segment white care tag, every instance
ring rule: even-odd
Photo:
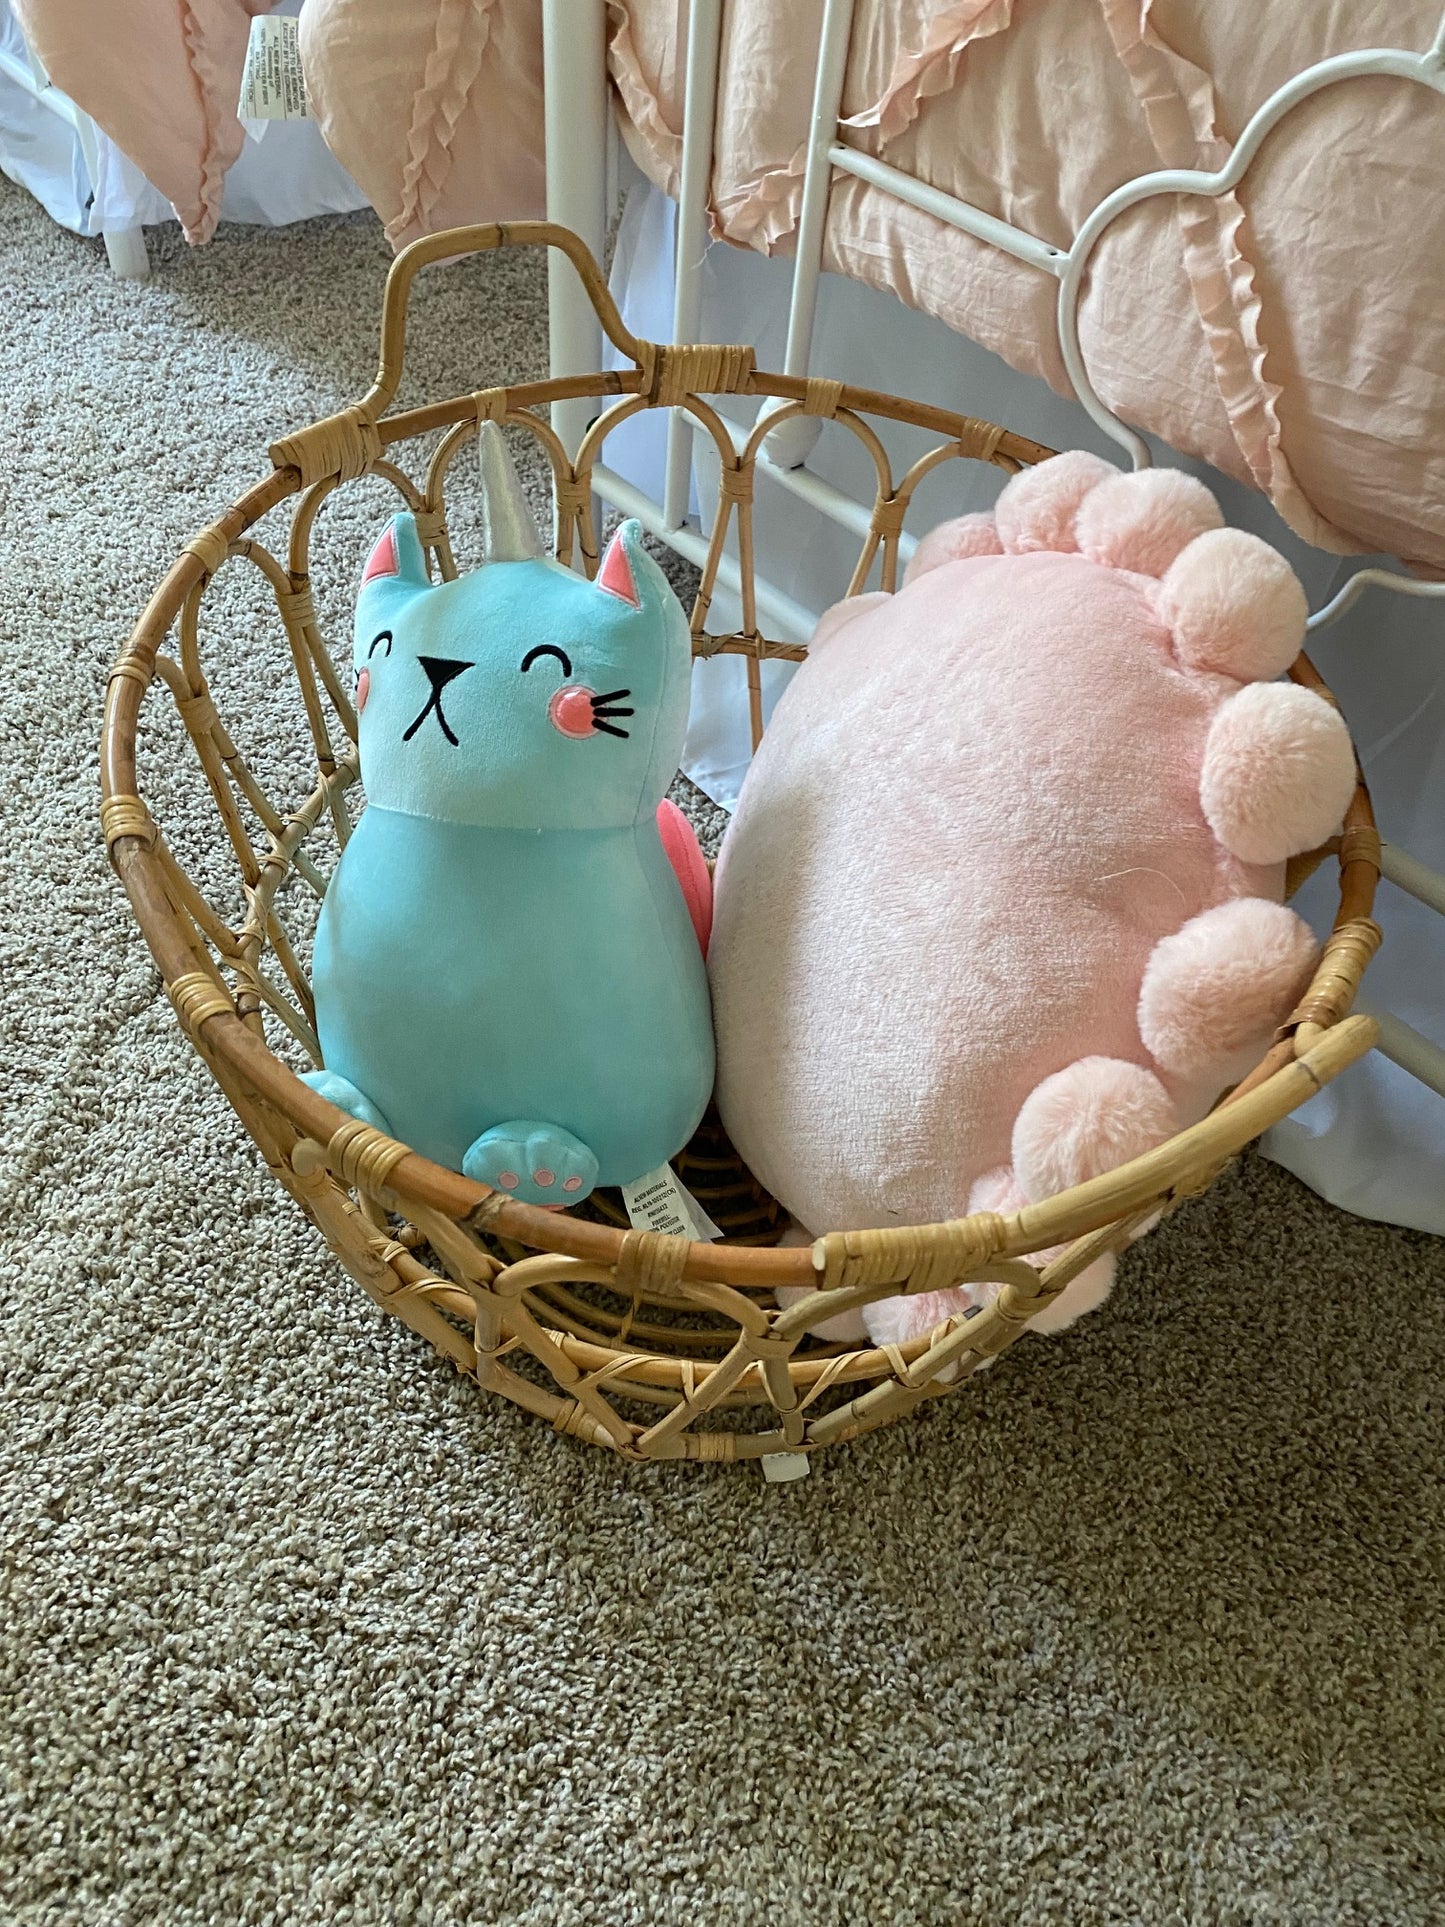
[[[696,1241],[713,1241],[723,1234],[678,1179],[669,1163],[620,1188],[632,1227]]]
[[[760,1462],[765,1480],[770,1483],[788,1482],[808,1476],[810,1471],[810,1463],[808,1455],[800,1453],[779,1453],[761,1456]]]
[[[251,22],[237,113],[243,123],[303,119],[311,116],[299,52],[298,21],[294,16],[259,16]]]

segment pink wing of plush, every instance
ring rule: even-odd
[[[701,952],[706,957],[711,933],[713,904],[712,877],[691,824],[676,805],[665,798],[658,808],[656,820],[665,852],[680,884]]]

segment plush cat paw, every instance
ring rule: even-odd
[[[474,1141],[463,1157],[463,1174],[523,1203],[559,1208],[580,1202],[596,1185],[598,1173],[598,1160],[586,1145],[562,1128],[533,1120],[512,1120],[491,1128]]]
[[[322,1097],[355,1119],[388,1136],[393,1135],[387,1120],[374,1104],[353,1083],[336,1073],[324,1069],[302,1074],[301,1081]]]

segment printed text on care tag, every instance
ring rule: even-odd
[[[265,16],[252,19],[237,112],[242,122],[303,119],[309,117],[310,111],[298,46],[298,19],[287,16]]]
[[[670,1165],[664,1165],[629,1184],[621,1187],[624,1204],[633,1227],[697,1241],[710,1241],[721,1237],[721,1232],[677,1178]]]

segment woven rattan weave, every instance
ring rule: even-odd
[[[810,1248],[779,1248],[782,1218],[709,1121],[678,1165],[727,1237],[704,1245],[629,1230],[614,1197],[557,1216],[494,1194],[337,1112],[302,1084],[277,1050],[315,1052],[314,1014],[291,902],[323,891],[326,866],[349,831],[357,776],[354,712],[310,595],[310,546],[321,501],[363,475],[383,476],[414,511],[437,570],[456,574],[447,520],[447,477],[455,456],[487,418],[536,436],[554,470],[558,559],[596,569],[591,476],[609,430],[643,409],[685,408],[713,439],[720,470],[718,505],[692,619],[695,653],[745,657],[754,743],[762,731],[760,663],[805,652],[765,638],[757,623],[753,579],[752,504],[766,433],[794,414],[839,422],[861,442],[877,472],[872,520],[846,592],[895,583],[902,522],[922,477],[949,460],[987,461],[1011,473],[1051,452],[988,423],[832,381],[761,374],[746,346],[658,346],[628,332],[589,253],[568,230],[537,223],[460,229],[419,241],[395,260],[385,292],[379,376],[363,402],[273,445],[271,472],[183,550],[146,607],[110,678],[102,755],[102,823],[111,853],[182,1026],[259,1146],[271,1173],[307,1211],[350,1276],[475,1380],[576,1436],[636,1459],[736,1459],[809,1450],[857,1436],[959,1386],[1024,1332],[1031,1317],[1094,1257],[1211,1182],[1231,1157],[1372,1046],[1375,1026],[1349,1009],[1380,932],[1370,918],[1380,850],[1363,784],[1338,843],[1295,866],[1296,877],[1328,855],[1340,866],[1339,915],[1310,988],[1255,1071],[1204,1121],[1131,1165],[1007,1217],[984,1213],[934,1226],[824,1235]],[[488,390],[390,413],[402,368],[409,288],[424,265],[471,252],[546,245],[563,250],[584,281],[607,334],[631,364],[621,371]],[[221,714],[203,664],[197,613],[218,570],[258,569],[269,587],[316,757],[308,793],[269,797]],[[238,871],[244,914],[228,922],[171,846],[137,782],[137,734],[165,696],[174,700],[214,803],[216,847]],[[932,1290],[972,1278],[1003,1284],[991,1306],[899,1348],[851,1350],[808,1335],[821,1315],[906,1290]],[[601,410],[573,462],[538,411],[552,400],[588,396]],[[898,420],[936,436],[936,444],[897,480],[870,417]],[[708,610],[730,533],[740,574],[741,627],[723,635],[707,629]],[[739,445],[706,396],[775,397],[774,411]],[[295,502],[284,561],[248,532],[286,501]],[[409,478],[394,454],[444,429],[420,481]],[[813,1286],[816,1295],[780,1312],[772,1294],[778,1285]],[[1062,1244],[1064,1253],[1039,1270],[1026,1255]],[[1303,656],[1290,673],[1327,695]]]

